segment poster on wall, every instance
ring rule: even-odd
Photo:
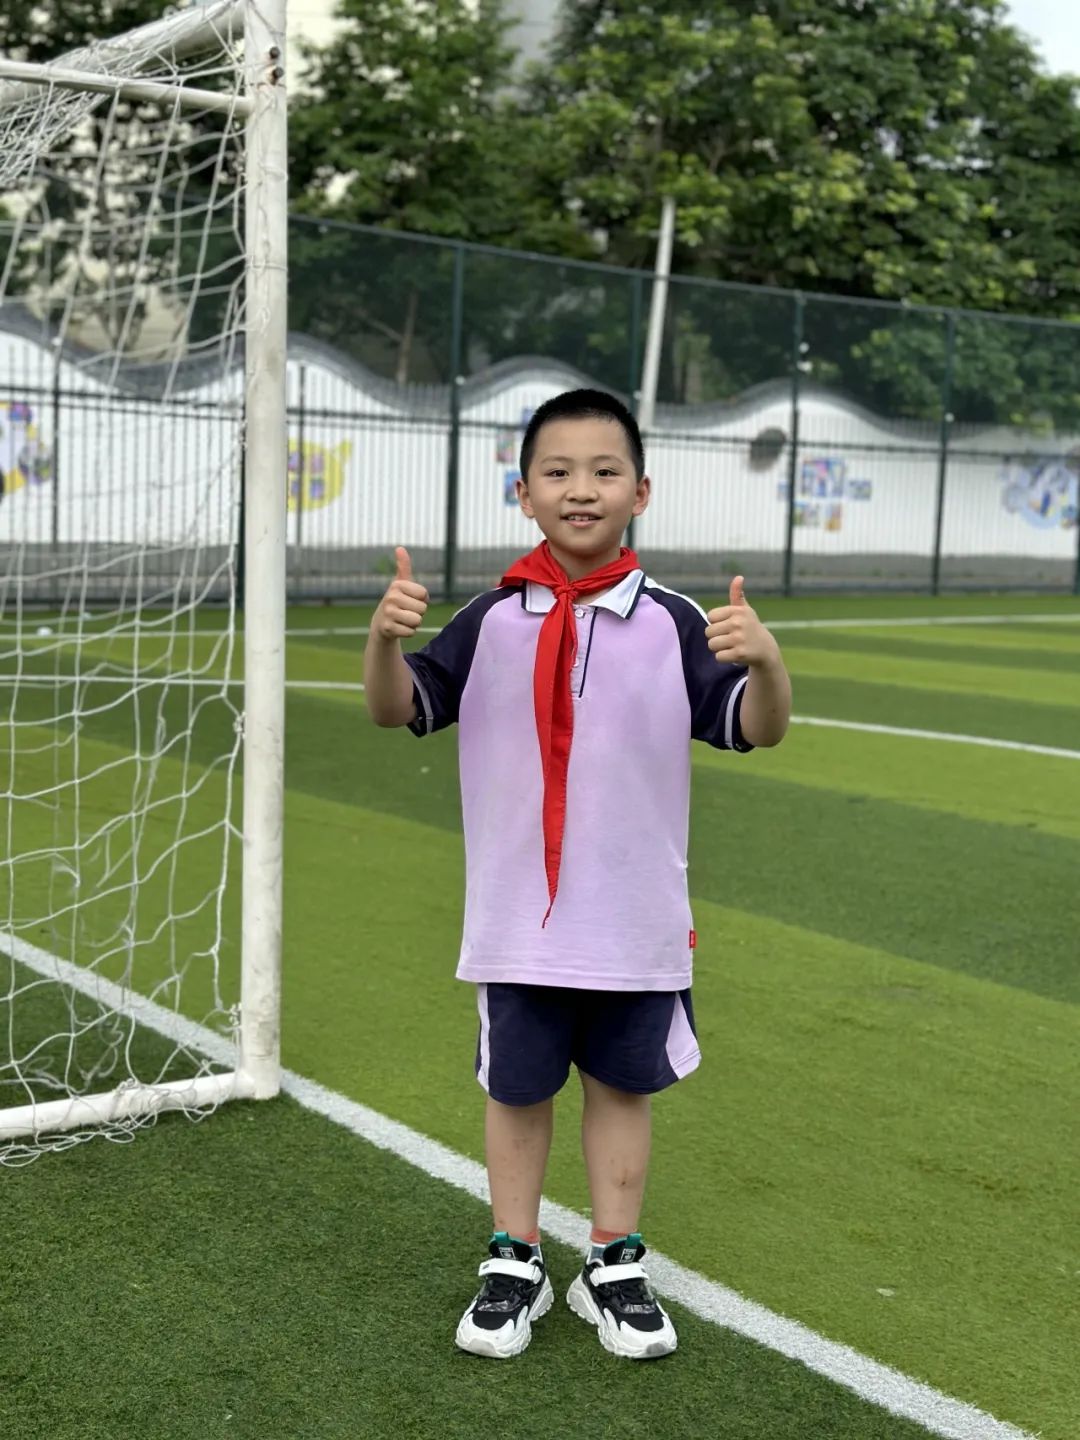
[[[526,428],[534,412],[532,407],[522,407],[517,427],[508,426],[499,429],[496,436],[495,452],[496,464],[502,467],[501,490],[503,504],[508,507],[517,507],[517,482],[521,478],[519,466],[520,450]]]
[[[828,533],[839,533],[843,528],[845,500],[861,503],[873,500],[873,480],[848,476],[848,462],[841,456],[829,455],[808,458],[802,462],[797,483],[794,522],[796,527],[822,530]],[[787,505],[789,486],[786,479],[777,483],[776,494],[778,500]]]
[[[41,485],[52,479],[52,453],[42,439],[32,406],[20,401],[0,401],[0,501],[28,485]]]
[[[1006,511],[1038,530],[1069,529],[1077,526],[1080,513],[1080,447],[1064,455],[1007,457],[1002,467],[1002,503]]]
[[[299,440],[290,438],[288,445],[288,474],[287,507],[290,512],[320,509],[332,503],[342,494],[345,484],[346,466],[352,454],[352,442],[344,441],[333,447],[307,441],[303,443],[302,452]]]

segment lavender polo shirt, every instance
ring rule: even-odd
[[[413,672],[417,735],[428,735],[457,721],[467,880],[459,979],[626,991],[677,991],[691,985],[692,943],[687,871],[691,738],[722,749],[749,750],[739,723],[747,669],[717,662],[706,645],[704,613],[694,601],[657,585],[638,569],[609,591],[575,607],[579,646],[571,683],[575,703],[561,869],[555,904],[545,929],[541,926],[548,902],[542,829],[542,775],[534,712],[533,673],[539,628],[555,600],[550,589],[530,582],[487,592],[471,602],[424,648],[405,657]]]

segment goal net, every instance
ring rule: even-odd
[[[285,96],[282,81],[284,0],[220,0],[93,44],[42,67],[0,57],[0,868],[0,1164],[17,1164],[98,1134],[124,1140],[166,1108],[201,1117],[225,1098],[272,1095],[277,1087],[283,657]]]

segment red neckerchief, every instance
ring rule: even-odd
[[[534,704],[543,775],[543,830],[549,905],[542,924],[546,926],[557,891],[565,821],[567,777],[573,730],[573,705],[570,685],[572,670],[577,651],[577,633],[572,610],[578,598],[609,588],[640,567],[637,555],[624,546],[618,559],[575,581],[569,579],[545,541],[510,567],[500,582],[531,581],[551,589],[556,600],[540,627],[534,669]]]

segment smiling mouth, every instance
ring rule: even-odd
[[[590,524],[596,523],[602,518],[596,515],[580,512],[573,512],[562,518],[569,524],[580,527],[584,527]]]

